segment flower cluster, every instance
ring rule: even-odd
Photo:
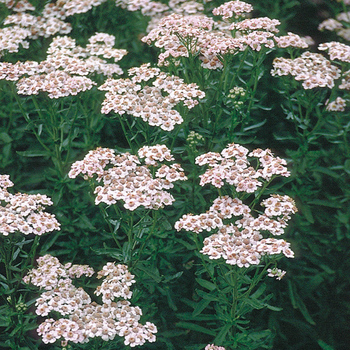
[[[324,87],[333,88],[335,85],[334,81],[340,77],[340,69],[336,66],[331,64],[331,62],[321,54],[308,52],[304,52],[301,56],[295,59],[289,59],[280,57],[273,60],[273,68],[270,73],[274,76],[293,75],[297,81],[303,81],[302,85],[304,89],[312,89],[318,87]]]
[[[183,14],[175,12],[162,18],[152,30],[141,40],[150,45],[152,44],[162,50],[158,57],[158,65],[168,65],[170,60],[177,64],[180,57],[198,56],[201,62],[201,66],[208,69],[217,69],[223,67],[222,60],[222,56],[235,53],[246,50],[248,47],[256,51],[260,51],[263,47],[272,48],[276,45],[285,47],[289,46],[302,47],[308,47],[307,42],[295,34],[291,33],[284,37],[278,38],[273,34],[278,32],[276,26],[280,24],[279,20],[270,19],[265,17],[250,19],[245,19],[242,21],[230,24],[214,21],[214,19],[198,13],[192,14]],[[234,16],[242,17],[243,13],[252,11],[252,5],[239,1],[230,1],[213,10],[213,14],[223,16],[224,19]],[[231,31],[238,32],[241,34],[233,37]]]
[[[265,209],[256,216],[250,207],[237,198],[232,198],[228,196],[221,196],[217,198],[207,212],[198,215],[188,214],[183,216],[175,225],[175,229],[179,231],[182,229],[198,233],[203,231],[216,232],[203,240],[204,246],[201,251],[202,254],[208,255],[210,259],[224,258],[227,264],[236,265],[240,267],[246,267],[259,264],[262,257],[268,255],[282,254],[289,258],[294,256],[289,243],[283,239],[265,238],[262,233],[266,232],[274,236],[282,235],[292,214],[296,213],[297,209],[293,200],[289,197],[275,194],[260,202],[260,207]],[[249,193],[255,192],[262,183],[256,179],[260,178],[264,181],[270,181],[274,175],[289,176],[284,160],[273,156],[270,150],[257,149],[251,152],[249,156],[258,157],[258,170],[248,166],[247,156],[249,151],[240,145],[230,144],[220,154],[212,152],[197,157],[196,163],[200,165],[208,164],[209,168],[201,178],[201,185],[208,183],[220,188],[224,185],[223,180],[236,187],[237,192],[243,191]],[[231,223],[233,217],[237,219]]]
[[[249,153],[249,150],[242,146],[232,143],[227,146],[221,153],[211,152],[201,155],[196,158],[196,164],[201,165],[208,165],[208,169],[200,177],[200,185],[203,186],[209,183],[220,189],[224,184],[224,180],[230,185],[235,186],[237,192],[244,192],[251,193],[256,191],[262,184],[259,178],[269,182],[274,175],[278,175],[288,177],[290,174],[285,166],[287,162],[279,157],[275,157],[269,149],[264,150],[260,149],[256,149]],[[249,165],[248,157],[254,157],[258,158],[260,168],[256,169]]]
[[[173,188],[173,182],[186,180],[183,170],[179,164],[162,165],[155,171],[155,178],[149,168],[150,166],[159,167],[159,162],[175,160],[170,153],[169,149],[163,145],[158,145],[154,146],[145,146],[139,149],[138,153],[139,157],[127,153],[120,155],[115,155],[114,151],[110,149],[100,148],[89,152],[82,161],[78,161],[73,164],[69,173],[69,177],[74,178],[81,173],[87,179],[97,175],[97,181],[104,184],[96,187],[94,193],[97,194],[95,201],[96,205],[103,202],[109,205],[114,204],[121,199],[124,203],[124,207],[129,210],[134,210],[140,206],[152,209],[158,209],[166,205],[171,205],[174,200],[173,196],[165,190]],[[140,159],[144,159],[145,165],[141,165]],[[106,169],[107,164],[113,166]]]
[[[98,278],[103,278],[102,285],[95,290],[96,295],[102,294],[103,305],[91,301],[89,294],[82,288],[75,288],[72,279],[84,275],[90,277],[94,274],[94,270],[86,265],[61,264],[58,259],[50,255],[46,255],[37,259],[38,267],[30,271],[24,278],[24,282],[46,289],[36,301],[36,313],[41,316],[47,316],[53,311],[67,317],[58,319],[48,318],[40,324],[37,331],[44,343],[53,343],[60,339],[65,342],[86,343],[92,338],[99,337],[106,341],[114,339],[116,335],[124,337],[124,344],[133,347],[137,345],[142,345],[147,341],[152,342],[156,340],[155,334],[157,330],[155,325],[149,322],[143,324],[139,322],[143,311],[138,307],[132,306],[130,302],[124,299],[131,299],[132,293],[129,288],[135,281],[125,265],[107,263],[98,274]]]
[[[237,87],[232,88],[229,92],[228,98],[233,100],[228,101],[231,103],[232,103],[235,108],[238,109],[244,104],[244,98],[246,95],[246,91],[244,88],[235,86]]]
[[[14,12],[5,18],[4,25],[9,25],[11,26],[0,29],[0,57],[6,52],[18,52],[20,45],[25,48],[29,48],[29,43],[26,39],[36,39],[41,36],[47,38],[56,34],[68,34],[72,29],[71,25],[62,20],[65,19],[64,12],[62,10],[54,12],[46,11],[55,4],[47,4],[39,17],[26,12],[29,11],[34,11],[35,7],[27,1],[22,0],[20,1],[10,1],[4,4]]]
[[[186,140],[189,146],[193,151],[197,146],[198,145],[204,141],[204,137],[201,135],[193,131],[190,131],[188,136],[187,136]]]
[[[223,19],[234,18],[244,17],[247,14],[253,11],[253,6],[245,2],[237,0],[236,0],[234,1],[227,2],[217,8],[214,9],[213,12],[214,15],[219,16],[219,15],[223,17]]]
[[[27,195],[29,194],[20,193],[12,194],[8,192],[7,188],[14,185],[10,180],[8,175],[0,175],[0,233],[6,236],[17,231],[26,235],[30,234],[41,235],[45,233],[60,229],[60,225],[53,214],[48,213],[44,211],[45,206],[51,205],[53,204],[50,198],[45,195],[36,194]]]
[[[101,112],[107,114],[113,111],[121,116],[126,113],[135,117],[139,117],[152,126],[158,126],[162,129],[168,131],[173,130],[175,125],[183,122],[182,116],[173,108],[181,102],[188,108],[192,108],[198,103],[198,99],[204,98],[205,94],[200,90],[196,84],[185,84],[183,79],[162,72],[157,68],[151,68],[149,64],[144,64],[140,67],[134,67],[129,70],[129,75],[132,79],[109,79],[98,88],[107,92],[103,102]],[[152,86],[147,85],[143,86],[145,81],[153,79]]]
[[[160,2],[149,0],[116,0],[116,6],[119,6],[128,10],[129,11],[138,11],[140,10],[143,15],[146,16],[152,17],[165,12],[165,11],[169,10],[169,6],[166,5]]]
[[[322,31],[324,30],[333,31],[339,36],[346,40],[350,41],[350,30],[349,26],[350,20],[350,12],[342,12],[342,13],[337,14],[336,19],[330,18],[323,21],[318,27],[319,30]],[[346,1],[343,1],[344,5],[346,5]]]
[[[204,231],[210,231],[215,230],[216,232],[210,236],[204,239],[204,245],[201,251],[202,254],[208,255],[210,259],[217,259],[224,258],[227,264],[234,265],[241,267],[246,267],[259,264],[262,256],[269,255],[283,254],[287,257],[291,258],[295,255],[290,248],[290,244],[283,239],[269,238],[264,238],[261,232],[268,232],[275,236],[283,234],[291,215],[297,211],[294,201],[289,196],[284,196],[274,195],[262,202],[261,205],[266,207],[264,213],[260,214],[256,217],[252,215],[250,208],[237,198],[232,198],[228,196],[220,197],[214,200],[213,204],[206,213],[198,215],[188,214],[183,216],[175,225],[176,230],[180,231],[181,229],[198,233]],[[242,217],[233,223],[224,224],[227,220],[233,217]]]
[[[75,40],[66,36],[54,38],[48,49],[46,60],[39,63],[34,61],[18,62],[14,64],[5,62],[0,63],[0,79],[4,79],[14,81],[18,80],[17,85],[18,93],[26,95],[38,94],[41,91],[47,91],[50,98],[59,98],[65,96],[78,94],[79,92],[91,89],[96,83],[86,76],[96,73],[111,76],[114,74],[122,74],[122,71],[117,63],[109,63],[105,60],[113,58],[114,62],[119,61],[128,51],[113,48],[115,37],[104,33],[97,33],[89,39],[89,44],[84,48],[76,45]]]
[[[61,0],[54,3],[51,2],[46,4],[38,17],[26,12],[29,11],[34,11],[35,7],[26,0],[18,1],[5,1],[5,5],[14,12],[5,18],[4,24],[12,26],[0,29],[0,57],[5,52],[18,52],[19,44],[25,48],[29,48],[29,43],[23,39],[36,39],[39,37],[43,37],[47,38],[57,34],[68,34],[72,29],[71,25],[64,21],[68,16],[89,11],[93,7],[99,6],[108,0]]]
[[[318,46],[319,50],[327,51],[329,55],[331,60],[338,60],[342,62],[345,62],[350,63],[350,46],[337,42],[332,41],[334,42],[322,43]]]
[[[329,111],[336,111],[341,112],[345,111],[346,104],[346,100],[340,97],[337,97],[335,100],[331,101],[331,102],[327,100],[326,103],[326,110]]]
[[[205,348],[205,350],[227,350],[223,347],[214,345],[215,344],[208,344]]]

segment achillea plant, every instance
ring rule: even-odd
[[[66,346],[69,342],[76,343],[88,343],[91,339],[100,338],[104,341],[113,340],[117,335],[124,338],[124,344],[132,347],[156,341],[157,328],[153,323],[147,322],[143,324],[139,322],[143,311],[138,307],[134,307],[128,300],[133,296],[130,287],[135,281],[125,265],[111,263],[107,263],[98,274],[97,278],[104,279],[102,283],[94,292],[97,296],[102,295],[102,304],[93,301],[88,293],[81,287],[77,288],[73,283],[73,279],[84,275],[91,278],[95,271],[87,265],[61,264],[58,259],[50,255],[46,255],[37,259],[38,267],[30,271],[24,278],[25,283],[46,289],[36,301],[36,313],[41,316],[47,316],[51,313],[58,314],[64,317],[56,319],[48,318],[40,324],[37,331],[44,343],[54,343],[60,340]],[[99,342],[100,350],[104,347],[103,342]],[[97,340],[93,345],[97,347]]]
[[[31,329],[33,320],[31,315],[27,314],[27,310],[30,304],[27,299],[28,290],[21,285],[21,280],[27,269],[33,264],[37,249],[39,245],[40,236],[47,233],[60,229],[60,225],[55,216],[45,211],[45,207],[53,204],[50,198],[45,195],[20,193],[12,194],[7,189],[15,185],[10,179],[9,175],[0,175],[0,255],[1,271],[0,275],[1,285],[1,300],[2,298],[1,311],[2,327],[5,327],[9,334],[6,340],[6,345],[15,347],[22,343],[27,336],[27,332]],[[28,339],[27,344],[32,343]]]
[[[197,157],[195,162],[201,166],[207,165],[208,169],[201,176],[200,186],[211,184],[217,188],[220,196],[214,200],[208,211],[199,215],[187,214],[174,224],[177,231],[186,230],[194,233],[193,239],[202,254],[208,256],[209,260],[202,258],[206,273],[210,278],[210,283],[198,278],[198,284],[211,292],[205,295],[205,300],[216,302],[218,312],[223,315],[223,321],[219,323],[215,333],[215,341],[227,346],[239,343],[242,347],[245,343],[244,338],[250,333],[239,325],[245,321],[249,307],[261,308],[270,306],[257,298],[253,291],[267,275],[281,279],[285,273],[276,267],[276,263],[283,255],[293,259],[294,254],[287,240],[273,238],[283,234],[291,215],[298,212],[293,199],[285,195],[273,194],[259,202],[273,180],[280,176],[288,177],[290,174],[283,159],[274,156],[270,150],[257,149],[250,152],[246,148],[236,144],[230,144],[220,153],[210,152]],[[200,240],[205,230],[211,234],[205,237],[202,244]],[[253,345],[251,342],[249,348],[259,348],[263,343]]]

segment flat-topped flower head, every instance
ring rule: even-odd
[[[273,76],[277,75],[281,76],[286,75],[293,75],[297,81],[303,81],[302,85],[304,89],[311,89],[319,87],[327,87],[331,89],[335,86],[335,80],[339,78],[341,71],[337,66],[331,64],[329,60],[322,55],[317,53],[313,53],[306,51],[299,57],[295,59],[288,59],[280,57],[274,59],[273,64],[274,68],[270,71]]]
[[[326,109],[327,111],[336,112],[341,112],[345,111],[346,103],[347,101],[344,99],[340,97],[337,97],[335,100],[331,101],[326,100]]]
[[[281,24],[279,20],[273,19],[267,18],[269,17],[261,17],[259,18],[245,19],[245,20],[235,23],[234,23],[230,25],[229,30],[236,30],[244,32],[250,32],[254,31],[261,30],[269,32],[277,33],[280,31],[275,27]]]
[[[327,51],[329,55],[331,60],[338,60],[338,61],[350,63],[350,46],[342,43],[336,42],[332,41],[334,42],[322,43],[318,46],[318,49],[323,51]]]
[[[295,213],[296,209],[294,201],[289,197],[276,195],[260,204],[267,206],[265,213],[254,216],[250,208],[237,198],[232,198],[228,196],[220,197],[214,200],[213,204],[206,213],[196,215],[190,214],[184,215],[181,219],[176,222],[174,227],[177,231],[184,230],[199,233],[205,231],[213,233],[202,241],[204,245],[200,252],[205,255],[214,260],[223,258],[227,264],[236,265],[239,267],[246,267],[259,264],[263,256],[276,255],[282,254],[287,257],[291,258],[295,255],[290,248],[290,244],[283,239],[270,238],[264,238],[264,234],[271,234],[275,236],[283,234],[291,213]],[[269,200],[274,203],[268,205]]]
[[[10,180],[8,175],[0,175],[0,233],[6,236],[10,234],[18,232],[26,235],[31,234],[39,235],[56,230],[60,230],[60,225],[53,214],[45,212],[45,207],[53,204],[50,198],[45,195],[37,194],[31,194],[19,193],[13,194],[6,190],[14,185]]]
[[[181,78],[162,72],[157,68],[151,68],[149,64],[144,64],[139,67],[134,67],[128,70],[130,78],[124,79],[109,79],[98,89],[106,91],[105,99],[102,104],[101,113],[108,114],[112,111],[120,115],[127,114],[141,119],[152,126],[157,126],[166,131],[172,131],[176,124],[181,124],[183,119],[178,111],[173,108],[182,102],[189,110],[199,103],[198,100],[205,97],[205,93],[199,89],[196,84],[186,84]],[[149,82],[149,85],[144,86],[143,82]]]
[[[223,347],[214,345],[215,344],[208,344],[205,348],[205,350],[227,350]]]
[[[236,19],[242,17],[243,17],[247,14],[253,11],[253,6],[245,2],[237,0],[233,1],[227,2],[220,6],[216,8],[212,11],[214,15],[219,16],[219,15],[223,17],[223,19],[235,18]]]
[[[73,164],[68,177],[75,178],[78,174],[83,174],[85,179],[97,176],[97,181],[103,184],[95,188],[96,199],[95,200],[96,205],[102,202],[109,205],[114,204],[121,200],[125,208],[129,210],[134,210],[140,206],[151,209],[158,209],[166,205],[171,205],[174,200],[173,196],[165,190],[174,188],[173,182],[178,181],[183,181],[187,179],[182,168],[179,164],[175,163],[168,165],[163,162],[171,163],[174,159],[169,150],[165,145],[157,145],[153,146],[145,146],[139,149],[138,153],[138,157],[127,153],[119,155],[112,150],[100,148],[90,152],[82,161],[78,161]],[[155,167],[155,173],[153,177],[150,167]],[[146,165],[141,165],[143,160]]]
[[[134,277],[128,270],[126,265],[109,262],[98,273],[97,277],[103,280],[101,285],[97,286],[95,293],[98,296],[102,295],[102,305],[92,301],[90,295],[81,287],[77,288],[73,283],[73,279],[83,276],[91,277],[94,271],[90,266],[84,265],[61,264],[58,259],[49,255],[37,259],[38,267],[30,271],[24,278],[24,283],[31,283],[38,287],[46,289],[35,302],[36,314],[45,317],[51,315],[61,315],[59,319],[47,318],[39,326],[37,331],[46,345],[60,341],[67,345],[68,342],[77,343],[87,343],[92,339],[98,337],[105,341],[113,340],[117,336],[124,337],[124,345],[134,346],[156,341],[157,326],[150,322],[141,323],[142,310],[137,306],[132,306],[128,300],[132,296],[131,287],[135,282]]]
[[[114,36],[103,33],[97,33],[89,38],[89,43],[85,48],[77,45],[74,39],[66,36],[54,38],[47,50],[47,58],[43,61],[38,63],[30,61],[24,62],[18,62],[14,64],[5,62],[0,64],[0,78],[17,82],[18,93],[26,95],[35,95],[42,91],[47,92],[50,98],[58,98],[71,95],[76,95],[81,92],[89,90],[96,84],[88,75],[101,74],[111,78],[114,75],[119,75],[123,73],[119,65],[115,63],[119,61],[123,56],[127,54],[126,50],[112,48],[115,40]],[[113,60],[113,64],[108,62],[109,58]]]
[[[244,192],[251,193],[256,191],[263,184],[262,180],[269,181],[274,176],[278,175],[288,177],[290,174],[286,167],[286,161],[278,157],[275,157],[269,149],[265,150],[257,149],[249,153],[249,150],[239,144],[231,143],[220,153],[210,152],[197,157],[196,164],[201,165],[208,165],[208,169],[200,177],[200,185],[203,186],[209,183],[220,189],[225,183],[235,186],[236,192]],[[259,168],[255,169],[249,164],[248,156],[259,158]],[[261,181],[258,180],[260,177]]]
[[[294,201],[288,196],[274,194],[260,202],[259,208],[265,208],[264,211],[253,209],[239,198],[233,198],[227,195],[216,198],[207,212],[196,215],[191,213],[184,215],[176,222],[174,227],[177,231],[184,230],[199,233],[207,231],[212,234],[203,241],[204,246],[200,252],[214,260],[223,258],[227,264],[245,267],[259,264],[263,256],[282,254],[287,257],[295,256],[286,240],[269,237],[282,235],[292,214],[298,212]],[[247,148],[231,142],[221,153],[210,152],[197,157],[195,163],[202,166],[206,164],[207,168],[204,174],[200,175],[200,185],[210,184],[218,188],[229,185],[233,185],[237,194],[241,192],[252,193],[259,190],[264,183],[266,187],[275,176],[291,176],[286,167],[286,161],[273,155],[269,149],[263,150],[258,148],[250,152]],[[255,169],[249,164],[254,161]],[[259,193],[256,198],[260,197],[263,193]],[[253,202],[252,208],[257,204]],[[248,196],[242,196],[248,200]]]

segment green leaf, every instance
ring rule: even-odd
[[[308,204],[311,204],[316,205],[329,207],[334,208],[341,208],[344,206],[339,203],[334,201],[323,200],[319,199],[314,199],[316,200],[308,201]]]
[[[194,310],[192,314],[193,317],[195,317],[201,314],[202,311],[210,304],[211,300],[205,299],[203,299],[197,303],[197,305]]]
[[[35,157],[50,156],[50,153],[48,151],[44,150],[33,150],[29,151],[17,151],[16,153],[21,156],[26,157]]]
[[[323,341],[324,340],[319,339],[318,342],[317,342],[320,347],[324,350],[334,350],[334,348]]]
[[[153,271],[151,270],[149,266],[142,266],[142,265],[140,262],[137,266],[137,270],[138,269],[142,271],[151,278],[157,283],[159,283],[162,281],[162,277],[159,274],[159,273],[158,269],[154,268],[153,267]]]
[[[205,291],[199,290],[197,289],[196,291],[198,295],[204,299],[212,301],[219,301],[221,300],[217,297],[209,293],[203,292]]]
[[[207,289],[210,291],[212,291],[216,289],[215,283],[214,285],[213,283],[206,280],[199,278],[197,278],[195,279],[198,284]]]
[[[213,336],[215,336],[215,331],[213,331],[198,325],[193,323],[187,322],[180,322],[176,323],[176,325],[177,327],[184,328],[188,330],[192,330],[197,332],[207,334]]]
[[[220,330],[220,331],[216,337],[214,341],[215,344],[219,344],[223,342],[224,341],[227,334],[230,330],[232,326],[233,325],[227,324]]]
[[[253,298],[248,298],[244,299],[245,304],[246,303],[254,309],[260,309],[264,308],[265,304],[257,299]]]
[[[4,143],[9,143],[13,140],[7,133],[3,132],[1,132],[0,135],[0,141],[2,141]]]

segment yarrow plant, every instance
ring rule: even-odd
[[[271,263],[275,265],[278,259],[283,255],[289,258],[293,258],[294,254],[286,240],[273,238],[283,234],[291,215],[298,212],[293,199],[285,195],[273,194],[258,203],[271,182],[278,176],[290,177],[290,174],[286,167],[286,161],[273,155],[270,150],[255,149],[251,152],[246,148],[240,145],[231,143],[220,153],[210,152],[197,157],[195,162],[201,166],[207,165],[208,169],[201,176],[200,186],[211,184],[217,188],[220,196],[214,200],[212,205],[207,212],[197,215],[187,214],[174,224],[177,231],[183,230],[190,231],[198,235],[205,231],[211,232],[210,236],[204,238],[200,253],[208,256],[211,261],[216,261],[220,270],[214,271],[206,270],[214,283],[213,288],[208,288],[213,292],[211,300],[215,301],[216,287],[220,293],[234,294],[233,298],[226,298],[227,308],[223,308],[222,313],[227,315],[229,321],[223,323],[219,329],[223,343],[231,344],[233,334],[237,332],[238,320],[242,317],[243,307],[245,298],[249,299],[252,286],[258,285],[268,271],[268,276],[276,276],[279,280],[285,274],[278,268],[268,269]],[[250,270],[255,267],[259,272],[255,273],[250,287],[241,287],[245,284],[246,274],[242,268]],[[229,274],[233,275],[235,279],[224,283],[220,279],[226,280]],[[229,266],[224,271],[221,259]],[[194,235],[194,240],[199,248],[199,239]],[[222,195],[227,191],[235,196]],[[200,280],[199,285],[208,286]],[[250,165],[255,163],[255,168]],[[233,268],[238,266],[239,270]],[[263,260],[266,265],[262,265]]]
[[[346,334],[346,273],[349,268],[345,251],[349,237],[350,121],[346,118],[350,102],[349,0],[323,2],[321,13],[307,2],[271,1],[115,0],[62,0],[41,2],[37,0],[0,0],[0,165],[3,174],[0,178],[0,349],[116,349],[133,347],[206,350],[296,348],[346,348],[349,342],[340,340],[339,334]],[[306,28],[300,26],[307,13],[309,23],[324,33],[313,41]],[[21,192],[11,192],[12,178]],[[327,313],[330,299],[337,301]]]
[[[105,341],[113,340],[117,335],[124,338],[124,344],[132,347],[143,345],[146,341],[151,342],[156,341],[157,328],[153,323],[147,322],[143,324],[139,322],[143,311],[138,306],[134,307],[127,299],[132,298],[131,286],[135,281],[125,265],[108,263],[98,273],[97,278],[103,279],[102,284],[96,288],[94,294],[102,296],[102,304],[92,301],[91,297],[83,288],[74,286],[73,279],[83,276],[91,277],[94,273],[93,269],[87,265],[61,264],[58,259],[50,255],[45,255],[37,260],[38,267],[30,271],[24,278],[24,282],[47,290],[36,300],[36,314],[44,317],[52,313],[62,315],[59,319],[48,318],[40,324],[37,331],[42,338],[44,343],[54,343],[61,339],[62,344],[73,343],[87,343],[92,339],[98,337]]]

